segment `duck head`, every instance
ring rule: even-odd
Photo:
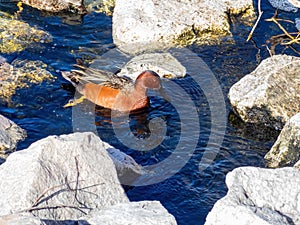
[[[137,78],[135,82],[135,89],[138,90],[146,92],[149,89],[154,90],[159,92],[159,93],[165,100],[170,101],[168,96],[166,94],[162,86],[162,83],[159,75],[153,71],[149,70],[145,70],[147,71],[142,72]]]

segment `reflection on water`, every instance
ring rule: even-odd
[[[81,58],[88,62],[105,53],[114,47],[111,32],[111,18],[102,14],[92,13],[84,17],[82,21],[71,25],[64,22],[65,18],[50,14],[46,15],[38,11],[25,6],[20,18],[31,25],[49,32],[53,37],[53,42],[43,45],[38,49],[29,49],[10,55],[4,55],[9,61],[15,59],[29,59],[40,60],[51,67],[51,72],[57,79],[51,83],[45,83],[18,90],[12,99],[12,105],[0,104],[0,113],[14,121],[28,132],[28,138],[17,146],[19,150],[26,148],[33,142],[49,135],[58,135],[77,131],[97,129],[99,137],[130,155],[139,163],[144,166],[154,165],[167,159],[173,152],[180,141],[185,142],[186,146],[195,141],[197,145],[192,153],[188,147],[180,149],[177,157],[179,161],[188,154],[189,160],[182,169],[166,180],[155,184],[130,188],[127,192],[130,200],[159,200],[176,218],[179,225],[198,224],[203,224],[207,214],[217,200],[226,194],[227,189],[224,182],[226,173],[237,167],[247,165],[264,166],[263,157],[274,141],[277,134],[273,130],[260,132],[263,129],[243,124],[233,114],[228,114],[226,134],[219,153],[213,163],[203,171],[199,172],[199,164],[207,146],[211,130],[211,114],[210,107],[202,89],[189,76],[174,81],[188,94],[196,108],[199,122],[188,121],[188,109],[186,109],[188,126],[200,126],[200,134],[196,141],[193,135],[185,137],[181,140],[182,121],[179,114],[172,104],[156,96],[150,96],[150,107],[144,111],[129,115],[111,118],[111,111],[87,105],[79,105],[78,112],[88,118],[77,118],[78,127],[74,126],[74,114],[76,110],[70,108],[66,109],[62,107],[69,99],[74,97],[74,92],[68,88],[68,83],[61,77],[60,70],[70,70],[76,58]],[[191,50],[199,55],[208,65],[220,83],[226,102],[227,112],[231,111],[227,97],[230,86],[256,67],[258,50],[252,43],[244,43],[249,29],[242,26],[235,25],[235,45],[207,46],[190,46]],[[15,4],[0,3],[0,10],[12,12],[16,10]],[[262,48],[261,59],[269,56],[266,50]],[[257,34],[263,34],[262,30],[269,30],[263,26],[258,28]],[[114,66],[114,58],[107,62],[108,67]],[[179,93],[174,93],[177,99],[182,99]],[[182,107],[186,106],[183,98]],[[146,148],[148,151],[139,151]],[[266,11],[266,16],[271,12]]]

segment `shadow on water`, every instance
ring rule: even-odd
[[[232,112],[227,96],[230,87],[236,82],[255,68],[260,61],[268,56],[268,52],[264,46],[266,37],[272,35],[264,30],[269,30],[274,33],[274,25],[263,23],[258,27],[254,39],[256,43],[250,42],[244,43],[251,28],[235,23],[233,29],[235,43],[216,46],[200,46],[194,45],[188,48],[202,58],[213,72],[220,84],[225,98],[228,121],[224,140],[216,159],[203,171],[199,171],[199,164],[206,149],[211,127],[211,114],[209,105],[203,91],[189,76],[174,81],[186,91],[194,103],[198,111],[199,124],[194,125],[200,127],[200,135],[197,139],[197,146],[182,169],[169,178],[161,182],[145,186],[131,187],[126,191],[131,201],[150,200],[159,200],[177,220],[179,225],[187,225],[204,224],[207,214],[215,202],[226,194],[225,177],[228,172],[239,166],[257,166],[264,167],[263,155],[268,151],[278,135],[276,131],[242,123]],[[27,131],[29,137],[18,146],[18,150],[24,149],[35,141],[50,135],[59,135],[73,132],[72,121],[72,108],[62,108],[66,102],[74,96],[74,92],[70,90],[61,76],[60,71],[65,70],[70,70],[77,57],[89,61],[113,48],[111,18],[102,14],[92,13],[86,16],[82,20],[71,25],[65,17],[43,13],[25,6],[20,18],[31,25],[45,30],[53,35],[53,42],[34,49],[29,49],[10,55],[5,55],[9,60],[18,59],[40,60],[48,64],[52,74],[56,76],[56,80],[51,83],[44,82],[40,85],[32,85],[28,88],[19,90],[13,97],[11,107],[0,103],[0,113],[11,119]],[[97,109],[95,120],[99,137],[130,155],[139,163],[144,166],[153,165],[166,159],[173,151],[180,140],[181,125],[180,116],[171,104],[156,96],[150,96],[150,106],[147,110],[115,120],[110,117],[110,112],[102,109]],[[144,151],[139,151],[129,146],[136,146],[136,140],[145,140],[151,136],[150,125],[156,118],[161,118],[167,126],[163,140],[153,144],[154,148]],[[0,9],[12,13],[17,10],[14,4],[0,3]],[[274,10],[264,3],[265,17],[271,17]],[[183,141],[189,142],[194,141],[192,135]],[[126,145],[119,140],[127,140]],[[115,128],[120,132],[116,135]]]

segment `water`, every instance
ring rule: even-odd
[[[206,96],[191,76],[176,80],[175,83],[181,86],[190,97],[198,110],[196,127],[200,131],[199,139],[194,140],[193,134],[184,138],[186,143],[196,142],[196,148],[188,156],[189,160],[179,171],[164,181],[146,186],[127,187],[127,194],[132,201],[149,200],[159,200],[176,218],[179,225],[187,225],[204,224],[207,215],[215,202],[226,194],[225,176],[228,172],[237,167],[244,166],[255,166],[264,167],[263,156],[270,148],[274,142],[278,132],[261,127],[243,124],[231,111],[227,96],[230,87],[246,74],[252,71],[261,60],[269,56],[267,49],[263,46],[272,35],[280,33],[274,24],[268,23],[260,23],[254,34],[254,42],[244,43],[251,28],[243,26],[238,20],[232,26],[235,44],[225,44],[218,46],[190,46],[189,49],[195,53],[205,61],[216,77],[220,84],[225,97],[227,122],[226,133],[218,155],[213,162],[203,171],[199,171],[199,164],[207,145],[210,133],[211,123],[211,112]],[[111,31],[111,18],[102,14],[92,13],[84,17],[81,23],[71,25],[65,22],[65,18],[45,14],[26,6],[21,15],[21,19],[34,26],[44,29],[53,35],[54,41],[39,48],[31,49],[5,56],[9,61],[16,58],[23,59],[41,60],[49,65],[52,73],[57,79],[53,82],[45,82],[40,85],[33,85],[29,88],[18,90],[13,97],[11,106],[4,104],[0,105],[0,113],[11,119],[27,131],[29,137],[18,145],[18,150],[24,149],[35,141],[50,135],[59,135],[73,132],[72,121],[72,109],[62,107],[75,94],[61,75],[59,71],[71,69],[76,58],[92,59],[114,48]],[[180,141],[181,129],[181,122],[180,117],[172,105],[158,96],[151,96],[151,106],[148,110],[126,118],[126,122],[115,123],[102,109],[96,113],[96,123],[99,137],[130,155],[139,163],[144,166],[154,165],[170,156]],[[164,140],[156,140],[160,144],[151,150],[142,152],[126,146],[120,141],[120,137],[128,139],[131,144],[135,143],[136,138],[142,140],[151,136],[148,124],[156,118],[163,118],[167,126]],[[271,17],[275,11],[265,2],[263,6],[264,15],[263,19]],[[14,4],[1,3],[0,10],[13,12],[17,9]],[[292,54],[292,51],[279,46],[276,50]],[[121,136],[117,138],[114,132],[114,127],[121,131]],[[127,121],[130,125],[130,133],[127,128]],[[180,153],[184,153],[187,149],[182,149]]]

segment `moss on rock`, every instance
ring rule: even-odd
[[[0,13],[0,53],[9,53],[18,52],[23,50],[33,44],[40,43],[48,43],[52,41],[52,36],[48,33],[44,31],[34,28],[30,26],[26,23],[7,16],[3,16],[2,17]]]
[[[47,65],[40,61],[19,60],[15,60],[11,66],[6,62],[0,65],[0,96],[4,101],[8,102],[13,94],[15,94],[16,90],[20,88],[24,88],[28,87],[30,83],[35,84],[39,84],[45,80],[52,81],[56,78],[47,70]]]

